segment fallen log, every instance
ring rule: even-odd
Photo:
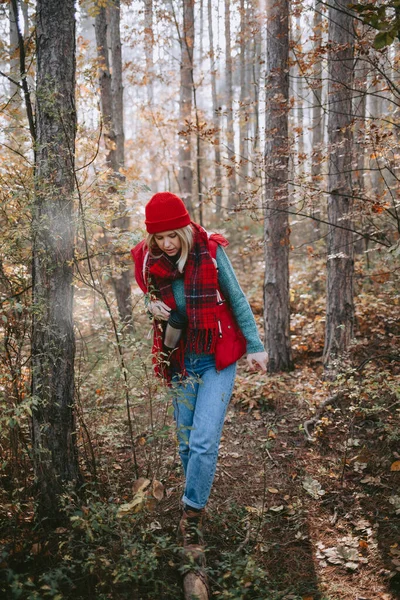
[[[205,571],[202,570],[198,571],[190,571],[185,574],[183,578],[183,582],[184,596],[185,600],[209,600],[208,588],[207,583],[207,577]]]

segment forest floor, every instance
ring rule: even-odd
[[[359,274],[363,288],[358,290],[356,309],[356,339],[347,360],[336,366],[336,377],[328,376],[321,363],[324,326],[324,302],[317,278],[307,275],[307,265],[292,274],[292,336],[295,370],[271,376],[249,371],[241,360],[234,393],[225,424],[215,482],[212,491],[205,528],[208,571],[212,598],[267,600],[391,600],[400,597],[400,335],[398,294],[382,275],[382,269]],[[96,397],[94,404],[80,400],[82,468],[88,482],[94,478],[81,423],[92,433],[91,448],[97,457],[97,478],[101,483],[94,492],[89,484],[85,503],[72,492],[63,499],[68,520],[51,533],[32,525],[33,499],[11,503],[5,492],[1,500],[2,525],[0,590],[5,598],[42,599],[138,599],[169,600],[182,598],[179,549],[175,540],[182,490],[182,477],[176,449],[171,412],[156,397],[151,408],[151,426],[147,426],[149,407],[138,398],[139,418],[143,417],[143,432],[135,438],[141,479],[132,485],[134,471],[122,399],[119,407],[113,400],[116,389],[96,389],[98,376],[91,373],[82,387],[82,397]],[[237,270],[261,326],[260,284],[250,268]]]

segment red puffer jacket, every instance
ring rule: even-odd
[[[246,341],[235,319],[231,308],[218,287],[216,308],[218,319],[219,335],[215,355],[216,370],[221,371],[238,360],[246,353]],[[145,269],[148,251],[143,240],[130,251],[135,264],[135,277],[139,286],[144,293],[148,293],[147,284],[145,274]],[[157,375],[164,376],[169,381],[170,377],[165,368],[161,368],[160,353],[162,349],[162,328],[159,322],[154,319],[153,326],[153,361]],[[209,238],[209,248],[212,259],[216,259],[218,245],[226,246],[228,242],[224,237],[218,234],[211,234]],[[185,341],[182,339],[176,352],[175,358],[178,363],[180,373],[185,374],[184,359]]]

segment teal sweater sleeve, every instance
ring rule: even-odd
[[[223,295],[228,302],[234,314],[237,323],[246,339],[247,345],[247,353],[264,352],[264,347],[260,339],[258,331],[252,311],[248,301],[240,286],[232,266],[222,246],[218,246],[216,257],[218,268],[218,276],[220,288]]]
[[[264,351],[264,347],[260,339],[254,317],[249,304],[240,286],[228,257],[221,246],[218,246],[216,257],[218,268],[218,279],[222,294],[229,303],[233,311],[236,320],[247,342],[247,353],[252,353]],[[173,291],[178,310],[184,314],[186,313],[183,278],[175,280],[172,284]]]

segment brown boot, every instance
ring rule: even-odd
[[[187,558],[200,566],[204,566],[205,562],[204,549],[203,525],[205,510],[197,511],[191,511],[189,508],[183,511],[178,528],[178,541],[183,547],[184,554]]]

